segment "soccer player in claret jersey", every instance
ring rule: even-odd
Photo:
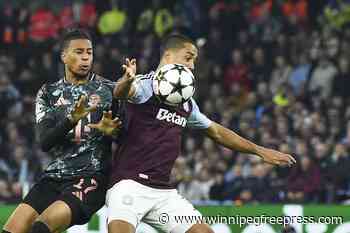
[[[112,141],[117,135],[122,122],[117,118],[112,118],[112,107],[120,115],[122,111],[122,101],[113,99],[113,94],[115,83],[101,77],[92,72],[93,52],[92,42],[88,33],[80,29],[72,29],[62,36],[62,44],[61,59],[65,66],[65,76],[57,82],[50,84],[45,84],[38,92],[36,102],[36,119],[38,136],[43,151],[47,152],[52,156],[53,160],[47,167],[39,181],[31,189],[23,201],[15,210],[5,225],[2,233],[48,233],[61,232],[74,224],[85,224],[94,213],[104,205],[107,187],[108,167],[110,163]],[[125,76],[134,75],[131,62],[127,63]]]
[[[187,122],[186,127],[198,129],[202,129],[205,134],[216,142],[232,150],[258,155],[266,162],[278,165],[293,165],[296,161],[292,156],[259,146],[241,137],[230,130],[210,120],[200,112],[196,102],[192,99],[184,104],[176,107],[169,106],[156,99],[152,87],[152,80],[155,73],[153,71],[145,75],[121,79],[116,89],[117,97],[128,97],[129,103],[127,107],[127,132],[121,141],[119,150],[112,162],[112,168],[110,186],[107,192],[106,203],[108,210],[108,233],[133,233],[140,222],[143,221],[165,232],[180,233],[209,233],[213,232],[207,224],[195,223],[181,223],[175,221],[174,216],[202,216],[189,201],[185,200],[169,182],[170,173],[176,159],[180,152],[181,133],[185,126],[175,122],[163,120],[157,117],[159,111],[165,110],[173,114],[186,118]],[[172,35],[165,39],[161,48],[161,58],[159,68],[167,64],[181,64],[193,70],[198,51],[193,41],[184,36],[178,35]]]

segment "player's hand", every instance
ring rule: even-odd
[[[125,64],[122,65],[124,72],[123,78],[129,82],[131,83],[135,80],[136,74],[136,59],[132,59],[126,58],[126,60]]]
[[[260,147],[258,152],[257,155],[259,155],[264,161],[273,165],[286,166],[291,166],[296,163],[296,162],[295,158],[288,154],[282,153],[278,151],[271,149]]]
[[[84,95],[80,97],[78,101],[74,106],[74,107],[72,111],[68,117],[71,122],[75,124],[76,123],[81,119],[85,117],[91,112],[96,111],[97,106],[95,105],[88,107],[86,106],[87,96]]]
[[[109,136],[116,135],[121,127],[122,123],[118,117],[112,119],[112,111],[108,111],[110,112],[103,112],[103,116],[101,120],[98,123],[94,124],[88,124],[87,126],[98,130],[104,134]]]

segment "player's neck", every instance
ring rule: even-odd
[[[83,84],[87,82],[88,80],[89,75],[87,75],[84,77],[78,77],[71,72],[67,69],[66,68],[65,75],[65,81],[71,84],[76,85]]]

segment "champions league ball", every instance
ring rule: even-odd
[[[180,64],[169,64],[165,65],[158,70],[154,76],[153,81],[153,91],[156,97],[162,102],[168,105],[177,106],[184,103],[190,99],[193,95],[195,90],[194,83],[194,76],[190,69]]]

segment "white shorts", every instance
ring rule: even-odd
[[[107,222],[109,223],[114,220],[123,220],[133,225],[136,229],[139,223],[142,221],[165,232],[180,233],[184,233],[190,229],[196,222],[194,221],[179,221],[179,216],[194,216],[194,218],[201,218],[201,213],[195,209],[193,205],[179,194],[176,189],[157,189],[146,186],[132,180],[122,180],[109,189],[106,194],[107,218]]]

